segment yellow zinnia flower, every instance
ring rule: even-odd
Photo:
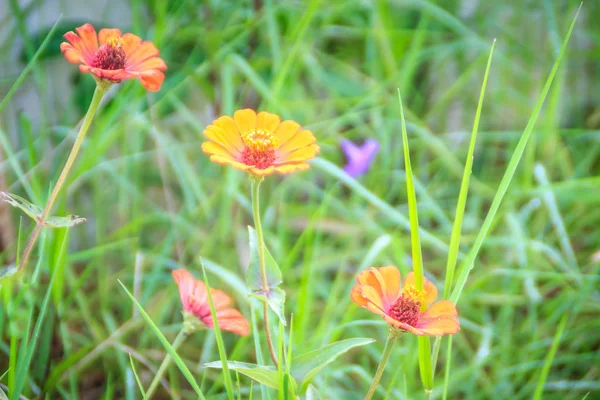
[[[277,172],[282,174],[291,173],[297,170],[306,170],[310,166],[305,162],[315,157],[319,150],[319,146],[315,144],[316,140],[311,131],[302,129],[298,123],[288,120],[281,122],[279,116],[264,111],[257,114],[254,110],[244,109],[235,112],[233,118],[223,115],[204,130],[204,135],[209,141],[202,143],[202,150],[210,156],[211,161],[223,164],[229,164],[235,168],[248,172],[257,176],[264,176]]]

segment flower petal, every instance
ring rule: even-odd
[[[257,129],[259,129],[274,133],[277,127],[280,123],[280,117],[277,115],[263,111],[258,113],[257,118]]]
[[[154,44],[150,41],[145,41],[131,51],[131,54],[127,54],[127,57],[125,65],[125,69],[136,69],[136,66],[142,62],[150,58],[158,56],[160,53]],[[128,42],[128,47],[130,45]]]
[[[135,66],[135,70],[143,73],[146,70],[154,69],[159,70],[166,70],[167,66],[163,59],[162,59],[158,57],[153,57],[141,62]]]
[[[386,310],[397,300],[400,295],[400,290],[401,276],[400,272],[397,267],[393,266],[386,266],[378,268],[378,270],[380,275],[384,305]]]
[[[234,333],[242,336],[246,336],[250,334],[250,329],[249,324],[245,317],[237,310],[233,309],[225,309],[217,312],[217,319],[220,329]]]
[[[87,23],[75,29],[79,36],[81,40],[81,49],[84,57],[89,58],[93,58],[94,54],[98,49],[98,44],[96,32],[94,28],[91,24]]]
[[[424,334],[436,336],[439,336],[447,334],[456,334],[460,329],[460,325],[459,321],[457,317],[449,317],[440,317],[434,320],[420,321],[417,325],[417,329],[421,330]]]
[[[362,271],[357,275],[356,279],[359,284],[373,287],[379,292],[381,292],[381,287],[380,280],[376,277],[374,273],[377,272],[375,268],[369,268],[369,269]]]
[[[211,141],[203,142],[201,146],[203,152],[210,155],[216,155],[225,158],[229,158],[235,161],[234,155],[221,145]]]
[[[233,118],[238,129],[242,136],[256,129],[257,127],[257,116],[255,111],[251,109],[245,109],[236,111]]]
[[[228,135],[235,136],[239,137],[241,143],[241,137],[240,132],[235,122],[231,117],[227,116],[222,116],[213,122],[213,124],[219,127],[225,131]]]
[[[226,308],[232,301],[230,297],[224,292],[221,290],[215,289],[211,289],[211,295],[214,305],[216,311]]]
[[[380,293],[375,288],[371,286],[366,286],[364,285],[360,287],[360,289],[363,297],[368,301],[367,308],[370,311],[379,314],[384,314],[382,298]],[[371,308],[369,305],[375,306]]]
[[[275,167],[274,166],[270,166],[264,169],[260,169],[253,166],[249,166],[251,167],[247,170],[257,176],[266,176],[271,174],[275,171]]]
[[[230,157],[224,157],[217,155],[211,155],[210,158],[211,161],[221,164],[228,164],[237,169],[244,171],[247,171],[252,167],[247,165],[240,162],[234,160]]]
[[[412,333],[416,335],[420,336],[424,335],[424,332],[420,330],[405,323],[396,320],[392,318],[387,315],[384,315],[384,319],[387,324],[397,329],[398,329]]]
[[[211,140],[220,145],[226,149],[232,154],[237,158],[244,148],[244,146],[239,134],[236,133],[232,134],[219,127],[215,125],[210,125],[205,129],[203,133],[205,137]]]
[[[275,135],[278,140],[280,145],[283,145],[285,143],[300,130],[301,126],[295,122],[290,120],[286,120],[279,124],[275,131]]]
[[[165,76],[163,72],[153,69],[155,70],[150,70],[144,71],[141,75],[140,82],[147,90],[152,91],[156,91],[160,90],[160,88],[165,78]]]
[[[84,63],[85,61],[80,51],[75,48],[74,46],[69,43],[65,42],[62,42],[60,48],[61,50],[68,62],[76,64],[80,63]]]
[[[279,154],[283,156],[294,151],[294,150],[313,144],[316,140],[311,131],[307,130],[300,130],[286,142],[281,144],[278,150]]]
[[[107,39],[110,37],[114,37],[118,38],[122,36],[121,31],[120,29],[116,29],[116,28],[109,29],[105,28],[106,29],[101,29],[98,34],[98,39],[100,47],[101,46],[105,44]]]
[[[282,161],[285,162],[300,162],[309,160],[315,157],[317,153],[318,153],[320,149],[318,145],[314,144],[313,145],[307,146],[296,150],[286,156]]]
[[[355,284],[352,289],[350,295],[351,298],[353,302],[357,305],[361,307],[366,307],[368,300],[364,297],[363,297],[360,284]]]
[[[306,170],[310,168],[309,164],[303,163],[287,163],[276,166],[275,167],[275,171],[282,174],[287,174],[295,172],[296,170],[301,171]]]
[[[443,316],[457,316],[458,314],[455,305],[449,300],[442,300],[435,303],[420,315],[420,319],[434,319]]]
[[[121,37],[123,40],[123,50],[125,51],[126,55],[130,55],[131,54],[141,45],[142,41],[140,37],[131,33],[126,33]]]

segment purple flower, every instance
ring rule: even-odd
[[[379,144],[377,140],[373,139],[367,139],[360,147],[348,140],[344,139],[341,144],[342,149],[346,155],[347,163],[344,169],[347,174],[354,178],[364,174],[368,171],[370,165],[379,149]]]

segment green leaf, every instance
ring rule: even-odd
[[[203,394],[194,377],[189,369],[181,358],[173,348],[169,342],[139,303],[120,280],[117,280],[118,282],[139,311],[141,315],[148,324],[161,343],[172,358],[174,362],[180,370],[195,391],[199,398],[204,399]]]
[[[367,345],[375,341],[374,339],[366,338],[354,338],[336,342],[299,356],[293,359],[292,364],[292,375],[297,381],[302,382],[300,392],[306,390],[314,376],[329,364],[346,352],[355,347]]]
[[[141,393],[143,399],[146,400],[147,398],[146,393],[136,371],[133,359],[131,355],[131,353],[129,353],[130,362],[131,368],[135,378],[136,382]]]
[[[19,208],[36,222],[40,219],[43,213],[43,209],[36,205],[31,203],[27,200],[17,195],[4,192],[0,192],[0,200],[6,202],[15,207]],[[77,225],[86,221],[86,219],[75,215],[69,215],[65,217],[61,217],[51,216],[47,218],[44,224],[45,227],[54,228],[58,228],[71,227]]]
[[[254,228],[248,225],[249,234],[250,254],[250,262],[246,277],[246,282],[249,288],[254,292],[259,291],[264,289],[262,279],[259,260],[259,242],[257,234]],[[268,250],[265,245],[265,264],[267,281],[269,288],[274,288],[278,286],[282,283],[282,274],[278,265]]]
[[[257,291],[249,295],[260,299],[263,301],[267,301],[270,307],[277,315],[280,320],[284,326],[287,326],[284,309],[285,305],[285,291],[279,288],[275,287],[271,287],[268,294],[267,292],[266,294],[262,291]]]
[[[232,361],[228,361],[227,365],[229,369],[236,371],[260,383],[271,388],[277,389],[279,384],[279,372],[273,367],[261,366],[249,363]],[[221,361],[216,361],[204,364],[206,368],[222,369],[223,367]],[[295,382],[293,382],[294,386]]]

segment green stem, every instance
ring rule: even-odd
[[[84,118],[77,136],[65,165],[53,189],[45,207],[41,215],[37,220],[36,225],[29,239],[20,261],[18,269],[20,270],[25,267],[38,237],[43,228],[49,213],[56,200],[61,189],[64,184],[69,173],[74,163],[81,146],[102,99],[110,86],[109,84],[102,83],[98,83],[88,110]]]
[[[381,359],[374,377],[368,392],[366,396],[365,395],[365,400],[371,399],[374,394],[377,387],[384,371],[385,367],[390,356],[394,345],[399,335],[398,333],[393,331],[393,328],[390,328],[390,332],[387,339],[382,355]]]
[[[150,399],[158,387],[163,376],[166,370],[171,363],[172,357],[167,353],[154,378],[146,392],[146,399]],[[182,329],[177,336],[172,345],[172,347],[175,351],[184,342],[188,335],[184,329]]]
[[[268,284],[265,260],[265,248],[262,227],[260,218],[259,193],[260,184],[264,178],[261,177],[253,177],[252,182],[251,196],[252,200],[252,206],[254,223],[258,241],[259,263],[263,289],[265,296],[268,296],[270,289]],[[271,357],[276,368],[278,367],[278,362],[273,342],[269,325],[267,300],[265,298],[263,312],[266,337]]]

